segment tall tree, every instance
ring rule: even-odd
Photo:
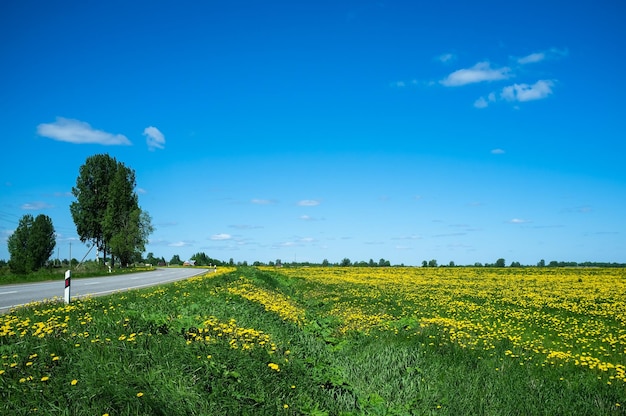
[[[137,195],[134,190],[136,184],[135,171],[105,154],[90,156],[80,170],[76,185],[71,191],[78,200],[71,204],[70,208],[81,242],[89,241],[96,246],[98,250],[103,252],[105,259],[108,252],[112,255],[111,265],[114,266],[114,258],[118,258],[123,266],[127,266],[145,250],[145,245],[148,241],[149,234],[153,232],[150,216],[139,207]]]
[[[106,260],[106,238],[104,232],[104,219],[109,199],[109,187],[117,167],[117,161],[107,154],[99,154],[88,157],[79,170],[79,175],[76,182],[76,186],[72,188],[72,194],[78,199],[69,206],[81,242],[91,242],[98,250],[103,252]]]
[[[140,211],[138,204],[138,198],[134,190],[136,183],[134,171],[120,163],[117,163],[115,171],[108,186],[108,202],[104,214],[102,227],[105,240],[108,244],[111,254],[111,265],[114,267],[115,257],[118,257],[123,266],[129,265],[135,251],[135,243],[137,232]]]
[[[16,229],[7,240],[8,250],[10,254],[9,266],[14,273],[23,274],[28,273],[29,269],[28,248],[28,241],[30,230],[34,221],[32,215],[26,213],[19,221],[18,227]]]
[[[12,271],[16,273],[27,273],[43,267],[52,254],[56,244],[55,237],[55,231],[51,220],[48,216],[41,214],[34,219],[32,215],[26,214],[20,220],[18,226],[14,233],[8,239],[8,248],[10,255],[10,266]]]
[[[44,266],[53,253],[56,245],[55,234],[55,230],[51,218],[40,213],[35,219],[32,226],[29,238],[29,250],[31,258],[31,264],[32,270],[36,270]]]
[[[134,259],[139,258],[141,253],[145,250],[145,244],[147,244],[149,235],[153,230],[149,214],[138,208],[117,222],[117,227],[113,232],[109,245],[111,250],[112,258],[117,257],[120,262],[122,267],[127,267]]]

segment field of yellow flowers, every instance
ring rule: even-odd
[[[77,301],[67,305],[53,301],[36,304],[0,316],[0,414],[126,415],[131,414],[196,415],[249,414],[337,415],[508,414],[625,414],[626,398],[626,270],[594,268],[278,268],[232,268],[164,286]]]

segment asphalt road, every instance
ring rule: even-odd
[[[162,284],[184,279],[207,272],[207,269],[185,268],[159,268],[153,271],[111,276],[106,276],[91,278],[71,279],[70,291],[72,299],[89,295],[98,296],[124,290],[140,288]],[[0,285],[0,313],[6,313],[11,308],[19,306],[35,301],[39,301],[56,297],[63,299],[65,287],[64,280],[10,285]]]

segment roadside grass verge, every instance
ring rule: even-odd
[[[76,301],[69,305],[51,302],[16,310],[0,317],[0,414],[121,415],[469,415],[512,415],[623,414],[626,403],[626,383],[605,370],[577,365],[573,360],[549,358],[549,353],[509,339],[509,332],[488,337],[489,344],[471,343],[471,337],[483,337],[477,330],[460,337],[449,321],[434,321],[433,306],[419,301],[415,293],[430,290],[430,297],[451,284],[436,280],[407,292],[398,284],[392,289],[347,269],[341,279],[324,277],[306,269],[274,271],[251,268],[226,269],[166,285]],[[604,362],[624,362],[625,352],[611,351]],[[542,338],[535,328],[523,327],[534,337]],[[473,317],[487,319],[478,308]],[[476,304],[489,303],[479,295]],[[615,344],[622,348],[618,331]],[[561,312],[552,311],[556,320]]]

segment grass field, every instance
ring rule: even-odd
[[[0,414],[121,415],[456,415],[595,415],[626,414],[626,269],[474,268],[332,268],[232,268],[173,284],[78,301],[68,305],[53,302],[37,304],[0,316]]]

